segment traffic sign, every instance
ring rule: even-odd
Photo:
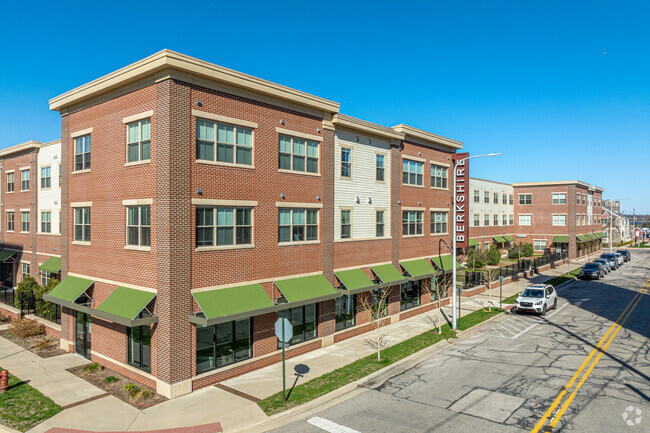
[[[504,278],[501,274],[499,277],[499,283],[502,284],[503,284]]]
[[[275,323],[275,333],[279,341],[283,343],[288,343],[293,336],[293,329],[291,324],[288,319],[284,318],[279,318]],[[284,325],[284,333],[283,330],[283,323]]]

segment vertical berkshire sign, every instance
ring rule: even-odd
[[[457,153],[452,155],[452,160],[454,167],[454,173],[456,178],[455,189],[453,192],[454,205],[456,208],[456,220],[453,222],[456,226],[456,248],[467,248],[469,244],[469,159],[463,159],[469,157],[469,153]]]

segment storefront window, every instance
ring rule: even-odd
[[[128,360],[129,364],[136,367],[149,372],[151,371],[151,329],[149,325],[142,326],[129,328],[129,347]]]
[[[197,326],[196,353],[197,374],[247,359],[252,357],[252,318],[245,319],[204,327]]]
[[[419,281],[411,281],[401,285],[401,290],[400,311],[402,311],[419,306],[420,304],[420,285]]]
[[[318,334],[317,321],[317,304],[310,304],[304,306],[283,310],[278,313],[278,317],[288,319],[292,326],[293,330],[293,336],[290,342],[291,345],[293,345],[316,338]]]
[[[335,329],[338,331],[355,326],[355,295],[348,295],[346,296],[342,296],[336,299],[335,312]]]

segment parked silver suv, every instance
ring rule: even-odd
[[[525,312],[525,311],[538,313],[545,317],[547,310],[553,308],[557,308],[557,295],[553,286],[544,284],[531,284],[525,288],[523,292],[521,292],[516,300],[512,310],[514,313]]]

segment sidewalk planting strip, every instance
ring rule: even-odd
[[[409,356],[438,342],[456,337],[456,332],[447,324],[441,327],[443,332],[439,335],[436,328],[381,350],[381,361],[377,361],[377,355],[373,354],[297,386],[288,391],[287,402],[283,402],[283,396],[282,392],[277,393],[258,402],[261,409],[268,415],[275,414],[310,401],[364,377]],[[462,317],[458,329],[464,330],[499,314],[504,311],[493,307],[492,311],[480,310]]]

